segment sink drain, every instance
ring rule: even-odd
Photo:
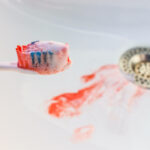
[[[128,50],[122,55],[120,59],[119,64],[121,70],[129,80],[138,85],[145,88],[150,88],[150,48],[144,47],[137,47]]]

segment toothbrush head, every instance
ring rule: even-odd
[[[18,66],[19,68],[31,70],[36,72],[40,74],[52,74],[63,71],[64,70],[70,66],[71,62],[70,58],[69,57],[69,48],[68,44],[58,43],[60,42],[48,41],[34,41],[27,45],[20,46],[19,44],[16,49],[16,50],[18,58]]]

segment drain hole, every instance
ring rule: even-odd
[[[131,78],[130,82],[131,81],[143,87],[150,88],[150,48],[142,47],[137,47],[129,50],[122,55],[119,63],[120,67],[121,70],[125,72],[124,73],[130,76]]]

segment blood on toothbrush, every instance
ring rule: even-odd
[[[46,41],[34,41],[27,45],[20,46],[19,44],[16,49],[16,50],[18,58],[18,67],[23,69],[27,69],[33,71],[34,71],[40,74],[55,74],[55,73],[63,71],[69,67],[71,63],[71,59],[70,61],[68,50],[69,52],[68,44],[58,43],[60,42]]]
[[[135,100],[141,96],[145,93],[145,91],[139,87],[138,88],[134,85],[125,79],[123,75],[121,74],[119,69],[117,65],[105,65],[103,66],[102,66],[97,70],[91,74],[82,76],[81,78],[84,83],[83,87],[75,92],[71,93],[70,92],[61,94],[50,99],[51,103],[48,107],[48,114],[58,118],[67,117],[71,117],[82,114],[81,113],[83,107],[93,103],[98,100],[103,100],[103,99],[107,100],[112,104],[116,103],[117,100],[119,104],[120,103],[124,101],[128,108]],[[118,101],[118,99],[117,95],[122,95],[124,92],[132,94],[128,97],[121,97]],[[131,91],[129,87],[133,87]]]
[[[94,131],[94,126],[92,125],[88,125],[75,129],[75,131],[74,131],[72,140],[75,142],[77,142],[89,139],[90,137],[91,139],[92,134]]]

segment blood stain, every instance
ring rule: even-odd
[[[99,88],[98,84],[93,84],[89,86],[81,89],[76,92],[72,93],[65,93],[57,96],[51,99],[54,101],[49,107],[48,112],[48,113],[56,117],[71,116],[77,115],[81,113],[80,112],[79,110],[82,105],[92,100],[94,98],[89,96],[94,92],[94,91],[98,86]],[[95,96],[94,99],[96,96],[95,94]]]
[[[92,125],[87,125],[76,129],[75,130],[73,134],[73,139],[72,137],[73,142],[78,142],[86,140],[90,138],[91,138],[92,134],[94,130],[94,126]]]
[[[144,94],[145,92],[144,90],[134,85],[126,80],[122,74],[121,74],[117,65],[106,65],[102,66],[97,70],[91,74],[82,76],[81,78],[84,82],[83,88],[80,89],[75,92],[71,93],[64,93],[54,97],[51,100],[52,103],[48,106],[48,114],[58,118],[65,117],[72,117],[80,114],[81,112],[81,108],[86,105],[88,105],[99,99],[102,99],[103,97],[107,97],[107,99],[110,99],[112,104],[112,101],[116,103],[118,94],[122,95],[123,91],[124,92],[128,94],[130,92],[130,88],[128,87],[133,87],[133,89],[132,93],[128,99],[128,103],[127,105],[128,107],[132,105],[135,100],[136,99]],[[125,98],[121,97],[122,101],[126,99]],[[89,83],[91,84],[89,86],[88,82]]]
[[[144,89],[137,87],[136,90],[131,97],[128,104],[128,108],[130,109],[133,104],[135,100],[136,99],[140,97],[145,93],[145,89]]]
[[[85,83],[91,81],[93,78],[94,80],[95,75],[94,72],[93,74],[85,75],[80,78],[85,82]]]

